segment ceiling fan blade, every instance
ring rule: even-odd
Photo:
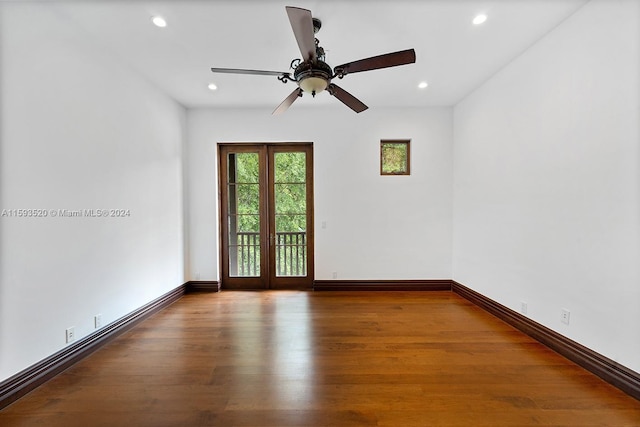
[[[342,76],[353,73],[391,67],[415,63],[416,58],[414,49],[407,49],[409,50],[400,51],[368,58],[340,65],[334,68],[336,75]]]
[[[282,113],[286,111],[293,103],[297,98],[302,96],[302,89],[298,88],[297,88],[272,112],[272,115],[277,115]]]
[[[218,68],[211,68],[211,71],[215,73],[240,74],[256,75],[277,76],[285,76],[290,77],[290,74],[285,72],[270,71],[258,70],[240,69]]]
[[[328,87],[329,93],[337,98],[347,106],[357,113],[360,113],[368,108],[366,105],[349,93],[335,84],[331,83]]]
[[[304,61],[316,59],[316,48],[312,15],[310,11],[302,8],[287,6],[286,10],[297,42],[303,57]]]

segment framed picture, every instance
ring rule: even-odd
[[[380,140],[380,175],[410,175],[410,140]]]

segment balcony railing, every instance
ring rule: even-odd
[[[307,276],[307,245],[306,232],[281,232],[275,234],[275,264],[277,276]],[[230,275],[240,277],[253,277],[260,276],[260,240],[259,233],[249,232],[238,232],[236,243],[229,248],[230,262]]]
[[[306,276],[307,254],[306,250],[307,246],[306,237],[306,232],[282,232],[276,234],[276,276]]]
[[[240,277],[255,277],[260,276],[260,244],[259,233],[243,232],[238,232],[236,235],[236,245],[231,245],[229,249],[229,261],[230,275]]]

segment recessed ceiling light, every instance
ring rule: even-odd
[[[163,28],[167,26],[167,23],[165,19],[161,16],[154,16],[152,19],[153,24],[157,26],[158,27]]]
[[[487,15],[483,14],[479,14],[472,21],[474,25],[479,25],[483,23],[488,19]]]
[[[213,83],[209,83],[208,86],[207,86],[209,90],[214,91],[218,89],[217,85]]]
[[[418,83],[418,88],[423,89],[427,88],[428,87],[428,83],[425,81]]]

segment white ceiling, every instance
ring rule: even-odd
[[[105,1],[52,1],[47,4],[83,28],[97,45],[107,50],[186,107],[222,107],[226,106],[275,107],[295,88],[295,83],[282,84],[275,77],[244,75],[212,74],[209,67],[239,68],[287,71],[292,60],[301,57],[285,11],[287,5],[306,8],[323,21],[323,27],[316,36],[326,51],[326,61],[332,66],[355,60],[408,48],[415,48],[417,61],[411,65],[350,75],[335,82],[371,107],[400,106],[445,106],[454,105],[586,3],[586,0],[411,0],[382,1],[236,0],[211,1],[199,0],[129,1]],[[337,100],[322,92],[315,100],[306,95],[293,106],[340,104]],[[166,18],[168,26],[162,29],[151,24],[151,17],[158,14]],[[473,17],[481,12],[489,15],[486,23],[478,27],[471,24]],[[430,85],[425,91],[417,89],[418,82],[426,80]],[[213,81],[220,89],[212,92],[206,88]]]

